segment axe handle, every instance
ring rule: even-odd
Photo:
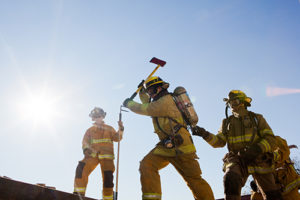
[[[119,117],[119,121],[122,121],[122,114],[120,110]]]
[[[116,193],[116,198],[115,199],[117,200],[118,198],[118,186],[119,172],[119,163],[120,149],[120,141],[118,141],[118,145],[117,158],[117,162],[116,177],[116,190],[115,195]]]
[[[132,96],[131,95],[130,99],[133,100],[140,90],[141,90],[143,86],[141,86],[135,91],[137,92],[134,92]],[[145,82],[157,71],[160,66],[161,68],[161,65],[157,65],[157,66],[146,79]]]

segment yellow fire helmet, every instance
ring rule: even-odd
[[[101,117],[105,118],[106,114],[102,108],[96,107],[90,112],[89,117],[93,118],[93,119]]]
[[[151,77],[145,81],[145,83],[146,89],[150,88],[152,86],[156,85],[160,85],[165,88],[165,89],[169,87],[169,83],[164,82],[160,77],[156,76],[153,76]]]
[[[247,96],[243,91],[239,90],[231,90],[228,95],[229,99],[228,98],[224,98],[224,101],[228,102],[234,100],[234,99],[238,99],[245,104],[246,107],[251,106],[251,104],[252,98],[248,97]]]
[[[163,82],[163,81],[160,77],[156,76],[154,76],[150,77],[150,78],[146,80],[145,84],[146,88],[148,88],[154,85],[158,84],[162,84]]]

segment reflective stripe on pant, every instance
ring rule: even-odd
[[[84,195],[85,195],[86,189],[86,187],[74,187],[74,193],[78,193]]]
[[[153,193],[144,193],[142,197],[142,199],[146,199],[144,200],[149,199],[147,200],[151,199],[151,200],[155,199],[159,199],[160,200],[161,198],[161,194]]]
[[[196,159],[197,157],[195,153],[189,154],[184,154],[174,157],[167,157],[156,155],[151,152],[144,157],[140,164],[141,183],[142,185],[143,199],[161,200],[161,184],[160,179],[159,170],[165,167],[170,163],[172,164],[181,175],[187,183],[188,186],[191,190],[196,200],[215,200],[211,189],[209,185],[201,176],[201,170],[198,162]]]
[[[103,194],[103,200],[113,200],[113,195],[108,196],[104,196]]]
[[[103,199],[112,199],[113,193],[113,173],[115,169],[114,163],[112,159],[103,159],[99,160],[96,156],[96,158],[91,157],[87,157],[80,161],[79,163],[76,170],[76,174],[74,182],[74,192],[78,192],[84,195],[88,181],[88,178],[91,173],[97,166],[100,162],[101,172],[102,172],[103,188],[102,195],[103,193]]]

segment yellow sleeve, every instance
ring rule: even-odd
[[[122,135],[123,131],[117,131],[112,127],[110,127],[110,131],[111,137],[113,141],[118,142],[122,140]]]
[[[139,93],[139,96],[142,103],[149,103],[150,101],[150,97],[149,96],[143,88]]]
[[[287,143],[286,140],[278,136],[275,136],[277,143],[278,147],[276,149],[273,154],[274,154],[274,160],[277,162],[281,163],[289,159],[290,153],[290,151]]]
[[[258,123],[258,130],[261,137],[261,138],[258,143],[263,152],[273,152],[276,148],[277,146],[276,139],[271,128],[270,127],[263,116],[259,114],[255,114],[257,115]]]
[[[222,125],[220,129],[219,130],[217,135],[215,135],[211,133],[209,135],[206,139],[205,137],[205,141],[209,143],[212,147],[217,148],[224,147],[226,144],[226,136],[224,135],[222,129],[223,131],[224,122],[225,124],[225,118],[222,123]]]
[[[90,129],[88,129],[85,134],[82,141],[82,149],[84,150],[90,148],[90,140],[91,142],[90,137]]]
[[[143,103],[141,104],[134,101],[130,101],[127,106],[130,110],[138,114],[150,116],[155,117],[169,117],[166,115],[170,112],[169,107],[171,110],[170,105],[171,103],[175,104],[173,100],[169,98],[173,98],[169,95],[167,95],[163,97],[156,101],[148,103]]]

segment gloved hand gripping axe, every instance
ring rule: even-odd
[[[118,141],[117,160],[116,175],[116,188],[114,198],[114,200],[117,200],[118,198],[118,183],[119,167],[119,163],[120,147],[120,140]],[[120,108],[119,117],[119,121],[122,121],[122,112],[129,112],[126,110],[122,109],[123,107],[121,104]]]
[[[157,71],[159,67],[163,67],[166,63],[166,61],[161,60],[155,57],[154,57],[148,62],[150,62],[158,65],[156,67],[151,73],[145,80],[146,81]],[[138,88],[132,95],[130,98],[132,101],[138,93],[141,89],[142,89],[143,85],[142,83]]]

